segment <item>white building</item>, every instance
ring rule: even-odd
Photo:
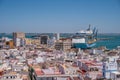
[[[117,59],[120,57],[116,55],[117,56],[111,56],[107,57],[107,62],[106,60],[103,64],[103,77],[109,79],[111,78],[111,73],[118,71],[117,70]]]
[[[112,72],[111,75],[111,79],[114,80],[120,80],[120,72]]]

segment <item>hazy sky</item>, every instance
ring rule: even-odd
[[[89,23],[90,24],[94,27],[97,27],[99,30],[99,32],[110,33],[120,33],[120,0],[0,0],[0,32],[12,32],[16,31],[25,32],[76,32],[82,29],[84,29],[88,28]]]

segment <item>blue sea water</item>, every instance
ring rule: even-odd
[[[106,38],[106,40],[100,40],[96,42],[96,46],[94,47],[106,46],[106,48],[111,49],[117,48],[117,46],[120,46],[120,34],[116,34],[118,33],[114,34],[100,34],[99,33],[98,38]]]
[[[105,40],[99,40],[96,42],[96,46],[94,47],[106,46],[106,48],[111,49],[117,48],[117,46],[120,46],[120,34],[116,33],[117,34],[113,33],[109,34],[111,33],[108,34],[108,33],[104,34],[98,34],[98,39],[99,39],[101,38]],[[63,37],[69,37],[74,34],[71,33],[61,33],[60,36]],[[0,38],[4,36],[5,37],[7,37],[12,38],[12,34],[8,34],[2,33],[0,34]],[[34,37],[35,33],[28,33],[30,34],[26,34],[26,38],[32,38],[33,35]],[[55,34],[50,33],[46,33],[49,35],[50,35],[50,37],[54,35]]]

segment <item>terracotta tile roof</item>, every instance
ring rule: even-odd
[[[36,74],[39,75],[43,75],[44,74],[42,70],[40,69],[34,69]]]

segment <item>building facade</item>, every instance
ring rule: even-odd
[[[58,50],[65,50],[63,51],[70,49],[71,49],[71,44],[72,46],[71,40],[60,41],[60,40],[56,42],[55,45],[55,49]]]
[[[21,32],[13,32],[13,36],[14,46],[18,47],[19,46],[24,46],[25,42],[24,37],[25,39],[25,33]]]

